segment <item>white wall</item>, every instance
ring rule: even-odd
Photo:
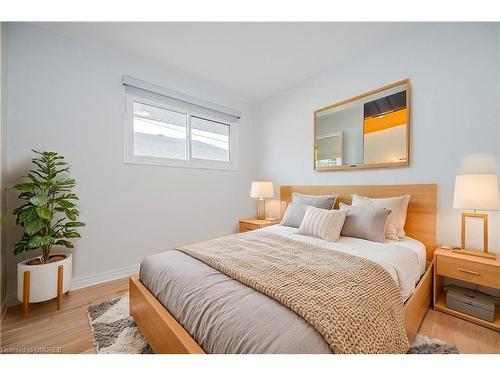
[[[125,272],[132,271],[144,256],[180,245],[232,233],[239,218],[252,215],[255,210],[255,202],[248,197],[253,168],[253,143],[251,107],[230,94],[176,72],[161,70],[144,62],[78,43],[29,25],[9,24],[8,42],[8,89],[7,148],[8,186],[14,185],[30,165],[30,149],[53,150],[62,153],[72,165],[72,175],[77,181],[76,193],[80,196],[81,220],[87,223],[74,251],[74,275],[80,285],[89,280],[81,278],[125,268]],[[123,91],[121,80],[123,73],[241,111],[243,116],[238,123],[240,140],[240,171],[203,170],[153,166],[127,165],[122,163],[122,137]],[[8,259],[8,282],[9,294],[15,292],[16,263],[23,258],[10,255]],[[11,214],[7,228],[9,250],[18,238],[20,231],[15,227]],[[7,208],[10,213],[19,203],[14,191],[9,191]]]
[[[6,110],[4,108],[6,102],[5,99],[5,78],[6,66],[5,62],[6,54],[6,40],[5,23],[0,23],[0,218],[4,218],[6,215],[5,188],[5,161],[6,163],[4,142],[5,140],[5,123],[4,119]],[[3,226],[0,222],[0,318],[3,311],[6,294],[7,279],[6,268],[6,257],[4,254],[6,250],[4,243]]]
[[[403,35],[375,46],[350,60],[334,66],[328,71],[259,103],[254,106],[254,120],[256,131],[258,163],[256,179],[273,179],[276,184],[371,184],[438,183],[438,239],[439,243],[459,244],[459,211],[452,208],[454,177],[460,173],[497,173],[499,156],[499,98],[498,27],[494,24],[424,24]],[[312,168],[312,114],[314,110],[405,78],[411,79],[411,164],[409,168],[348,171],[314,172]],[[490,248],[499,250],[498,214],[494,213],[491,217]],[[279,204],[268,205],[275,214],[279,209]]]

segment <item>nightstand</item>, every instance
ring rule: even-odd
[[[451,278],[490,287],[500,289],[500,258],[494,259],[485,258],[458,253],[443,249],[437,248],[434,253],[434,288],[433,299],[434,309],[440,311],[450,314],[500,332],[500,306],[496,306],[495,322],[489,322],[449,308],[446,305],[446,292],[442,288],[444,276]]]
[[[272,225],[279,224],[281,220],[277,219],[270,220],[268,219],[261,220],[257,219],[243,219],[239,221],[239,231],[240,233],[254,230]]]

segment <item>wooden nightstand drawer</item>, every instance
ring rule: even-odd
[[[498,267],[482,263],[444,256],[437,255],[437,266],[436,271],[438,275],[447,276],[453,278],[496,288],[500,288],[500,280],[498,271]]]
[[[434,253],[435,258],[434,271],[434,288],[433,302],[435,310],[441,311],[489,328],[500,332],[500,308],[497,307],[495,321],[490,322],[451,308],[446,304],[446,291],[442,288],[445,284],[445,278],[447,277],[471,283],[490,287],[500,289],[500,258],[495,259],[491,259],[453,251],[440,248],[437,248]]]
[[[260,228],[260,226],[258,225],[242,222],[240,222],[239,225],[239,232],[244,232],[254,230]]]
[[[261,220],[257,219],[243,219],[239,221],[239,231],[240,233],[254,230],[266,227],[272,225],[279,224],[280,220],[278,219],[265,219]]]

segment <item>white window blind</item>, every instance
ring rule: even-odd
[[[234,122],[238,121],[241,117],[242,112],[213,103],[176,91],[135,78],[130,76],[124,75],[122,81],[128,92],[151,98],[152,100],[159,99],[166,103],[176,107],[180,107],[190,111],[227,121]]]

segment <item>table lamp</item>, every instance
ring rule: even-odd
[[[498,210],[500,206],[498,183],[498,179],[497,175],[481,174],[475,175],[456,175],[455,184],[453,208],[474,210],[471,212],[462,211],[461,222],[461,249],[454,249],[455,252],[460,252],[470,255],[479,256],[492,259],[496,259],[496,254],[488,253],[488,213],[478,213],[477,210],[485,211],[494,210]],[[484,238],[483,242],[484,246],[483,251],[465,249],[466,243],[466,217],[481,218],[483,221],[483,232]]]
[[[253,181],[251,187],[250,197],[257,198],[257,219],[264,220],[265,218],[265,198],[270,198],[274,197],[273,185],[272,182],[264,181]]]

